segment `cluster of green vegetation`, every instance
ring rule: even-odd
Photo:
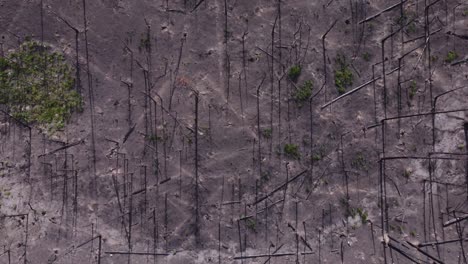
[[[0,197],[7,197],[11,196],[11,191],[6,189],[0,189]]]
[[[11,115],[25,123],[30,124],[36,124],[46,132],[51,133],[64,127],[73,110],[80,109],[81,105],[81,96],[73,89],[75,81],[72,72],[63,55],[52,51],[50,47],[41,45],[40,43],[33,41],[27,41],[20,45],[19,49],[0,59],[0,103],[8,108]]]
[[[368,219],[368,213],[363,209],[359,207],[353,207],[349,206],[349,202],[347,199],[343,198],[340,201],[342,205],[343,206],[348,209],[346,211],[346,216],[351,216],[352,218],[356,218],[354,217],[359,216],[361,220],[362,224],[366,224],[366,223]]]
[[[299,159],[300,157],[299,149],[298,145],[294,144],[285,144],[284,147],[284,152],[286,155],[287,156],[294,159]]]
[[[361,169],[366,170],[367,168],[367,163],[365,158],[363,154],[362,153],[358,153],[353,159],[351,163],[351,166],[356,169]]]
[[[404,234],[405,232],[405,227],[401,225],[391,225],[393,224],[389,225],[389,226],[391,230],[399,233],[400,234]]]
[[[295,94],[294,97],[296,102],[298,103],[299,107],[302,107],[303,103],[307,101],[310,97],[312,94],[312,92],[313,84],[311,80],[307,80],[297,89]]]
[[[351,71],[344,55],[340,54],[338,54],[335,60],[336,64],[338,64],[338,69],[334,71],[335,75],[335,86],[337,87],[338,91],[339,94],[343,94],[346,92],[346,88],[352,85],[354,77]]]
[[[272,129],[270,128],[265,128],[267,129],[263,129],[262,132],[262,136],[265,138],[270,139],[272,136]]]
[[[317,161],[319,161],[323,159],[326,155],[325,151],[325,147],[324,145],[320,145],[312,155],[312,160]]]
[[[246,221],[246,226],[250,229],[254,231],[256,230],[256,221],[254,219],[248,218]]]
[[[362,58],[367,62],[369,62],[371,57],[370,53],[366,51],[366,52],[363,53]]]
[[[360,208],[352,208],[351,211],[351,213],[353,217],[357,215],[361,218],[362,224],[365,224],[367,222],[368,218],[368,214],[364,209]]]
[[[445,62],[450,63],[451,63],[458,58],[458,54],[454,51],[449,51],[447,54],[446,59],[445,57]]]
[[[321,154],[314,154],[313,153],[312,158],[314,161],[319,161],[323,158]]]
[[[151,134],[153,135],[150,135],[147,137],[148,141],[155,143],[155,142],[159,142],[163,141],[163,138],[159,136],[156,136],[155,134]]]
[[[343,206],[346,210],[346,217],[350,216],[353,218],[355,218],[358,214],[362,222],[362,224],[365,224],[367,222],[368,218],[368,213],[362,208],[358,207],[354,207],[350,205],[349,200],[344,197],[341,197],[339,201],[340,201],[341,206]]]
[[[407,25],[406,29],[407,27],[407,32],[410,33],[415,33],[416,31],[416,24],[414,22],[410,23],[409,25]]]
[[[289,69],[288,76],[291,81],[296,82],[297,82],[302,70],[301,66],[299,65],[294,65]]]

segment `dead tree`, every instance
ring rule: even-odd
[[[230,88],[230,80],[231,70],[230,59],[229,50],[228,39],[229,35],[228,26],[228,1],[224,0],[224,50],[225,76],[226,80],[227,96],[227,101],[229,104]]]
[[[274,69],[274,61],[273,56],[274,58],[274,52],[275,30],[278,19],[279,13],[278,13],[273,24],[273,26],[271,32],[271,54],[270,77],[270,130],[273,131],[273,119],[274,99],[273,101],[274,93],[274,76],[275,78]],[[270,139],[269,154],[271,160],[272,149],[273,147],[273,141],[274,140]]]
[[[94,104],[94,93],[92,83],[92,76],[90,72],[89,54],[88,43],[88,33],[87,35],[88,28],[88,24],[86,10],[86,0],[82,0],[83,16],[83,22],[85,42],[86,67],[88,85],[88,89],[89,109],[90,113],[91,135],[91,151],[92,171],[93,177],[94,195],[97,195],[97,184],[96,163],[96,158],[95,135],[95,127]]]
[[[266,77],[265,73],[260,83],[257,88],[256,92],[257,98],[256,97],[257,103],[257,129],[258,149],[258,153],[259,171],[259,177],[263,176],[262,175],[262,163],[261,144],[261,136],[260,117],[260,89]]]
[[[188,33],[184,33],[182,38],[181,39],[181,43],[180,45],[178,58],[176,67],[174,71],[174,76],[172,80],[172,83],[170,91],[169,104],[170,105],[168,107],[170,112],[172,108],[172,100],[177,84],[176,84],[179,71],[181,62],[184,44],[186,40],[187,34]]]
[[[330,31],[331,31],[338,21],[339,20],[335,20],[325,33],[323,34],[321,38],[322,44],[323,62],[324,77],[324,81],[319,91],[323,89],[327,84],[328,79],[327,74],[327,69],[326,60],[327,62],[326,55],[326,50],[325,41],[326,37]],[[324,100],[327,101],[327,93],[325,89],[324,96]]]
[[[465,141],[465,150],[467,154],[468,152],[468,123],[464,123],[464,127]],[[465,163],[465,169],[466,183],[467,199],[468,201],[468,156]]]
[[[195,242],[198,247],[200,244],[200,235],[199,212],[199,176],[198,172],[199,168],[198,161],[198,125],[199,103],[199,93],[195,91],[195,117],[194,121],[195,125],[194,129],[195,136],[194,134],[195,140],[195,155],[194,159],[195,165],[195,205],[196,209],[195,214]]]

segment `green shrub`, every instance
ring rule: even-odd
[[[287,156],[294,159],[299,159],[300,157],[298,145],[292,144],[285,144],[284,147],[284,152],[286,155]]]
[[[313,154],[312,157],[313,160],[316,161],[320,161],[322,158],[323,157],[319,154]]]
[[[363,209],[359,207],[357,208],[350,208],[348,214],[348,215],[353,217],[353,219],[356,215],[360,215],[359,216],[361,220],[362,224],[366,224],[366,223],[368,219],[368,213]]]
[[[263,137],[268,139],[271,138],[272,134],[272,130],[271,128],[267,128],[262,130],[262,135]]]
[[[347,90],[343,87],[341,85],[340,88],[339,86],[337,90],[340,95],[344,94],[346,91]]]
[[[357,208],[356,210],[358,215],[360,216],[362,223],[363,224],[365,224],[367,222],[368,218],[368,213],[364,210],[361,208]]]
[[[0,60],[0,104],[5,105],[13,116],[28,124],[36,124],[47,132],[52,133],[57,130],[63,128],[67,120],[71,115],[72,111],[81,108],[81,96],[73,89],[75,81],[71,70],[62,54],[52,51],[50,47],[41,45],[40,43],[33,41],[27,41],[20,45],[19,49],[9,54],[3,59]]]
[[[449,51],[447,54],[446,59],[445,57],[445,62],[450,63],[451,63],[458,58],[458,54],[454,51]]]
[[[406,28],[407,28],[407,32],[409,33],[413,33],[416,32],[416,26],[414,22],[410,23]]]
[[[346,92],[346,88],[352,85],[353,84],[353,80],[354,78],[344,55],[338,54],[336,59],[335,60],[335,61],[338,65],[338,69],[334,71],[335,75],[335,85],[337,88],[339,94],[343,94]]]
[[[296,92],[294,96],[296,102],[298,103],[298,104],[300,108],[303,104],[305,102],[309,99],[312,94],[312,92],[313,84],[311,80],[306,80],[303,85],[300,86],[298,90],[296,90]]]
[[[311,157],[313,161],[319,161],[323,159],[326,155],[325,147],[324,145],[320,145],[314,152]]]
[[[154,134],[147,136],[148,141],[153,142],[153,143],[163,141],[163,138],[159,136],[157,136]]]
[[[297,82],[298,79],[301,73],[301,69],[302,70],[300,65],[294,65],[289,69],[288,76],[291,81],[296,82]]]
[[[356,169],[361,169],[366,170],[367,168],[367,162],[363,154],[362,153],[358,153],[353,159],[351,163],[351,166]]]
[[[256,221],[254,219],[248,218],[246,221],[246,226],[250,229],[254,231],[256,230]]]
[[[366,52],[365,53],[364,52],[362,56],[363,58],[366,62],[369,62],[371,57],[370,53]]]

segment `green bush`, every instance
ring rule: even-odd
[[[151,142],[155,143],[158,142],[163,141],[163,138],[159,136],[157,136],[154,134],[147,136],[147,139]]]
[[[302,70],[300,65],[294,65],[289,69],[288,76],[291,81],[296,82],[297,82],[298,79],[301,73],[301,69]]]
[[[286,155],[287,156],[294,159],[299,159],[300,157],[298,145],[292,144],[285,144],[284,147],[284,152]]]
[[[366,52],[364,54],[363,52],[362,58],[367,62],[369,62],[371,57],[370,53]]]
[[[447,54],[447,55],[445,59],[445,60],[447,63],[451,63],[458,58],[458,54],[454,51],[449,51]]]
[[[272,135],[272,129],[270,128],[265,128],[267,129],[263,129],[262,132],[262,136],[265,138],[270,139]]]
[[[363,154],[362,153],[358,153],[353,159],[351,163],[351,166],[356,169],[362,169],[366,170],[367,168],[367,162]]]
[[[410,23],[407,27],[407,31],[408,33],[412,33],[416,32],[416,26],[414,22]]]
[[[361,208],[357,208],[356,211],[356,212],[360,217],[363,225],[364,224],[367,222],[368,218],[368,213],[366,211]]]
[[[299,106],[301,107],[303,103],[307,101],[310,97],[312,94],[312,92],[313,84],[311,80],[308,80],[304,82],[304,84],[300,86],[298,90],[296,90],[294,97]]]
[[[368,219],[368,213],[364,209],[359,207],[355,208],[356,207],[350,207],[348,213],[347,211],[347,216],[356,217],[357,215],[360,217],[362,224],[366,224],[366,223]],[[346,204],[344,204],[345,207],[349,206],[349,204],[346,200]],[[342,198],[345,200],[347,199]]]
[[[319,145],[321,146],[317,147],[311,157],[312,160],[315,161],[319,161],[326,157],[326,150],[324,145]]]
[[[335,79],[335,85],[337,88],[339,94],[343,94],[346,92],[346,88],[352,85],[353,84],[353,80],[354,78],[344,55],[338,54],[336,59],[335,60],[338,65],[338,69],[335,70],[335,76],[334,81]]]
[[[246,221],[246,226],[250,229],[254,231],[256,230],[256,221],[254,219],[248,218]]]
[[[313,160],[316,161],[320,161],[323,157],[319,154],[313,154],[312,157]]]
[[[20,45],[19,49],[9,54],[4,58],[0,59],[0,103],[8,108],[11,115],[28,124],[36,124],[47,132],[52,133],[57,130],[63,128],[67,120],[70,116],[73,110],[80,108],[81,104],[81,96],[73,89],[75,81],[71,70],[67,64],[63,55],[52,51],[50,47],[41,45],[40,43],[33,41],[27,41]]]

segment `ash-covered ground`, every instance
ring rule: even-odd
[[[75,111],[63,130],[48,135],[32,124],[26,126],[3,111],[0,121],[0,263],[466,263],[468,256],[467,96],[468,90],[468,2],[451,0],[395,0],[391,1],[337,0],[228,0],[0,0],[0,56],[4,57],[30,38],[64,53],[75,75],[75,88],[83,96],[83,111]]]

